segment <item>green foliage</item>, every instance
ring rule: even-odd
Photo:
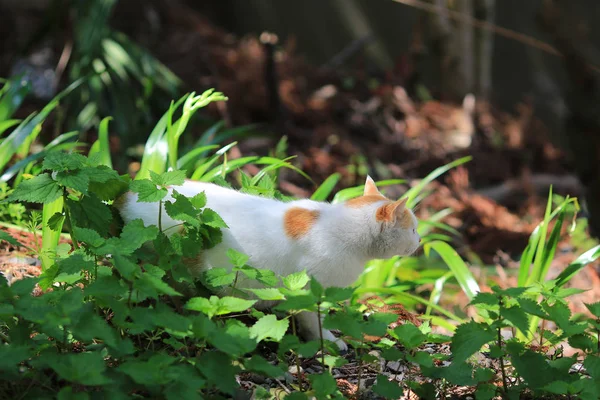
[[[597,247],[585,252],[553,281],[544,281],[546,269],[554,255],[562,223],[573,199],[562,201],[554,212],[549,208],[524,260],[533,263],[538,279],[520,287],[482,293],[464,261],[447,242],[450,237],[434,236],[433,227],[455,236],[458,232],[438,222],[447,212],[443,210],[418,228],[425,238],[429,269],[419,269],[424,257],[408,257],[370,262],[358,288],[323,287],[304,271],[281,277],[249,265],[250,257],[231,248],[226,254],[233,269],[215,268],[204,272],[199,280],[206,288],[220,292],[221,296],[186,295],[196,282],[184,265],[201,251],[219,244],[225,222],[208,207],[204,192],[189,198],[174,190],[167,198],[167,187],[180,185],[188,175],[225,184],[224,176],[249,163],[265,166],[252,177],[241,171],[237,176],[244,192],[287,200],[277,189],[278,168],[295,169],[286,157],[283,143],[271,157],[246,157],[227,161],[226,153],[235,143],[220,148],[202,142],[203,149],[178,157],[178,141],[194,109],[216,99],[210,91],[201,96],[190,95],[175,103],[159,123],[148,143],[143,175],[132,181],[113,170],[107,144],[108,119],[102,120],[99,138],[87,157],[74,152],[48,151],[37,175],[21,180],[13,191],[4,189],[2,207],[19,207],[17,201],[43,204],[42,216],[32,218],[31,226],[43,225],[42,276],[15,281],[11,286],[0,276],[0,393],[7,398],[128,398],[132,396],[173,399],[233,397],[242,389],[235,378],[249,372],[277,380],[290,379],[289,368],[311,358],[322,364],[322,372],[290,377],[295,391],[286,398],[343,398],[334,371],[348,362],[333,344],[322,340],[300,341],[294,316],[306,311],[319,313],[325,329],[336,329],[354,349],[359,378],[369,364],[396,363],[407,370],[403,381],[379,368],[372,391],[381,397],[395,399],[410,390],[423,398],[434,398],[451,386],[471,386],[478,398],[515,398],[526,391],[535,397],[562,395],[590,400],[600,396],[600,303],[586,305],[593,317],[572,316],[565,299],[571,292],[563,288],[575,273],[600,255]],[[155,202],[172,218],[183,222],[171,231],[135,220],[116,230],[111,203],[127,190],[137,192],[140,200]],[[359,300],[362,295],[375,292],[383,296],[379,305],[397,302],[426,304],[425,322],[418,327],[385,310],[374,312]],[[480,318],[468,321],[437,305],[444,286],[453,279],[467,295]],[[313,199],[329,198],[340,177],[333,175],[313,194]],[[428,300],[417,296],[410,291],[426,282],[434,286]],[[278,301],[273,315],[256,309],[257,300]],[[450,341],[450,354],[432,354],[428,345]],[[455,332],[451,338],[432,333],[431,320]],[[361,194],[362,187],[336,193],[335,202]],[[71,234],[72,246],[56,246],[63,227]],[[423,195],[424,184],[404,195],[415,204]],[[580,353],[570,357],[561,356],[560,345],[566,342]],[[556,331],[540,330],[533,320],[551,321]],[[269,398],[276,393],[260,387],[253,391],[256,398]],[[432,180],[466,158],[434,171],[426,180]],[[17,246],[18,242],[6,232],[0,232],[0,239]],[[183,115],[174,121],[173,112],[185,101]],[[539,348],[523,338],[539,336]],[[46,292],[32,296],[35,285]],[[491,361],[484,365],[477,360],[483,356]],[[570,370],[578,362],[586,369]],[[559,221],[549,230],[552,217]],[[537,348],[554,349],[542,354]],[[398,181],[382,181],[380,187]],[[506,332],[518,332],[506,339]],[[277,349],[266,356],[265,349]]]

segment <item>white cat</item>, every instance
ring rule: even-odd
[[[213,248],[202,252],[195,265],[191,266],[192,273],[198,274],[202,269],[214,267],[231,268],[226,252],[230,247],[249,256],[248,264],[257,268],[269,269],[282,276],[303,270],[314,277],[325,287],[332,286],[345,287],[355,282],[368,260],[410,254],[418,248],[420,239],[416,230],[417,220],[411,210],[405,208],[405,200],[391,201],[380,193],[371,178],[367,177],[363,196],[338,204],[332,204],[304,199],[287,202],[246,194],[210,183],[187,181],[182,185],[173,187],[177,192],[190,197],[204,191],[207,197],[207,206],[217,212],[230,228],[223,230],[223,241]],[[158,203],[137,203],[137,194],[130,192],[118,201],[118,207],[125,223],[139,218],[147,225],[158,225]],[[298,315],[302,334],[308,339],[320,338],[317,314],[304,312]],[[323,337],[336,343],[342,351],[348,347],[342,340],[336,338],[329,330],[322,329]],[[161,222],[163,231],[181,222],[172,220],[163,210]],[[259,307],[270,306],[269,302],[258,302]]]

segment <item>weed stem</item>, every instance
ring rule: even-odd
[[[317,304],[317,310],[318,322],[320,339],[321,355],[323,368],[325,368],[324,353],[324,341],[322,329],[321,312],[320,308],[321,304],[320,300]]]

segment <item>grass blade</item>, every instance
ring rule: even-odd
[[[43,122],[53,109],[56,108],[60,100],[81,84],[82,80],[80,79],[71,84],[46,105],[38,114],[34,113],[29,116],[22,122],[15,129],[9,136],[0,143],[0,170],[2,170],[21,146],[31,135],[35,134],[36,128],[39,124]]]
[[[108,124],[112,117],[105,117],[99,124],[98,134],[98,138],[91,147],[88,156],[98,153],[100,154],[100,163],[112,169],[112,162],[111,158],[109,142],[108,133]]]
[[[30,92],[31,87],[27,80],[22,78],[22,74],[6,82],[0,91],[0,121],[4,121],[11,117],[20,106],[29,92]]]
[[[407,197],[407,206],[410,208],[414,207],[418,202],[416,198],[427,185],[449,170],[465,163],[471,160],[473,158],[471,156],[467,156],[454,161],[443,166],[437,168],[420,181],[417,185],[408,190],[402,197]]]
[[[177,164],[178,169],[190,170],[193,163],[197,161],[197,159],[201,157],[206,151],[213,150],[219,147],[219,145],[210,145],[194,148],[178,159]]]
[[[57,213],[63,213],[64,197],[61,196],[51,203],[46,203],[43,205],[42,216],[42,242],[41,255],[40,255],[42,271],[44,271],[53,265],[54,261],[54,253],[59,242],[62,228],[62,222],[58,225],[60,225],[57,230],[53,230],[48,226],[48,222],[51,217]]]
[[[334,173],[327,178],[317,189],[312,195],[310,199],[317,201],[326,201],[329,196],[341,178],[341,173]]]
[[[182,97],[175,103],[172,102],[170,108],[161,118],[151,133],[146,142],[140,168],[135,179],[145,179],[150,177],[150,170],[157,173],[161,173],[165,171],[167,163],[168,145],[166,134],[167,124],[172,118],[173,113],[187,97],[187,95]]]
[[[430,304],[438,304],[441,297],[442,291],[444,286],[448,279],[453,276],[453,272],[448,272],[441,277],[436,280],[434,284],[434,287],[431,293],[429,300]],[[432,309],[429,305],[425,310],[425,315],[430,315]]]
[[[225,146],[224,146],[216,152],[198,167],[194,172],[191,177],[192,180],[200,180],[212,166],[217,162],[220,157],[237,144],[237,142],[233,142]],[[252,158],[256,159],[258,156],[254,157],[244,157],[247,158]]]
[[[424,249],[425,255],[429,258],[432,249],[441,256],[444,261],[454,275],[460,286],[469,299],[469,300],[473,299],[480,290],[477,282],[465,263],[455,250],[447,243],[442,241],[435,241],[424,244]]]
[[[587,251],[582,254],[561,272],[556,279],[556,286],[561,287],[565,285],[574,275],[587,265],[597,260],[600,256],[600,245],[598,245]]]

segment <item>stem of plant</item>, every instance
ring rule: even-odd
[[[321,304],[321,302],[317,302],[317,311],[318,321],[320,340],[320,346],[321,350],[322,364],[325,369],[324,352],[324,341],[322,329],[321,312],[320,308]]]
[[[507,392],[508,387],[508,383],[506,375],[503,357],[504,356],[500,355],[499,360],[502,378],[503,386],[503,396],[501,397],[505,397]],[[502,340],[501,329],[499,326],[497,333],[498,345],[501,351],[502,351]]]
[[[497,331],[497,336],[498,346],[500,350],[500,355],[499,360],[503,384],[502,397],[506,398],[507,393],[508,385],[502,352],[502,342],[501,325],[500,323],[502,316],[503,300],[500,296],[499,303],[499,310],[497,322],[499,322],[499,325]]]
[[[158,223],[159,232],[163,233],[162,232],[162,205],[163,203],[161,199],[159,202]]]
[[[296,354],[296,361],[297,375],[299,388],[300,392],[303,392],[303,386],[300,362],[300,358],[299,354]],[[294,336],[297,336],[296,325],[295,319],[293,315],[291,318],[292,324],[292,331]]]

